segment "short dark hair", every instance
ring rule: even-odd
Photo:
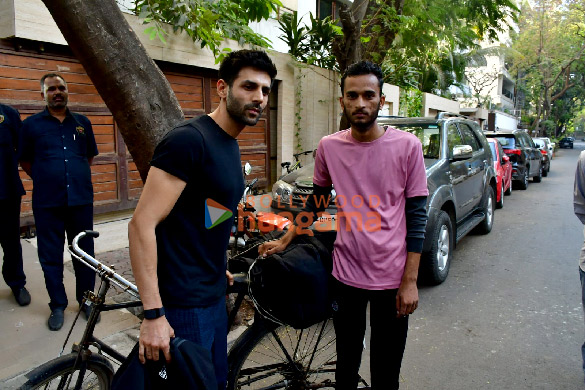
[[[67,83],[64,78],[60,74],[54,73],[49,73],[44,75],[43,75],[41,79],[40,80],[41,92],[44,93],[44,83],[47,78],[60,78],[66,85]]]
[[[252,67],[261,71],[267,72],[273,82],[277,74],[277,69],[269,57],[264,51],[243,49],[241,50],[231,52],[225,57],[220,66],[219,71],[219,78],[222,79],[231,87],[242,68],[248,67]]]
[[[378,65],[373,63],[369,61],[361,61],[348,66],[342,76],[340,85],[342,94],[344,93],[344,83],[346,78],[348,77],[364,75],[372,74],[377,77],[379,83],[380,93],[381,95],[382,93],[383,82],[384,83],[382,70]]]

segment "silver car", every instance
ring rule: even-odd
[[[549,156],[549,160],[551,160],[553,159],[554,151],[554,143],[551,142],[550,138],[546,137],[537,137],[533,139],[536,140],[542,140],[545,142],[548,156]]]

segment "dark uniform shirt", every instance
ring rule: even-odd
[[[159,290],[164,306],[179,307],[204,307],[214,304],[226,294],[226,252],[234,217],[227,217],[225,209],[235,213],[244,189],[239,147],[237,141],[220,128],[208,114],[188,121],[166,134],[155,150],[151,165],[160,169],[186,182],[186,186],[169,214],[156,228]]]
[[[91,179],[91,171],[88,159],[97,155],[98,151],[91,124],[88,118],[80,114],[67,111],[65,120],[61,123],[58,119],[52,116],[47,109],[26,119],[23,123],[23,135],[24,139],[21,160],[32,162],[32,177],[34,185],[33,194],[33,207],[52,207],[85,205],[93,203],[93,189]]]
[[[21,196],[25,194],[23,186],[18,173],[18,155],[22,142],[22,134],[21,130],[22,124],[18,111],[8,106],[0,104],[0,199],[6,199]]]

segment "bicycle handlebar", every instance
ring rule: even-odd
[[[307,150],[309,151],[305,151],[294,154],[293,155],[296,160],[298,160],[298,157],[302,155],[306,155],[314,153],[313,152],[313,150]]]
[[[99,232],[86,230],[75,236],[72,242],[72,245],[68,247],[68,251],[77,259],[95,271],[101,278],[106,278],[127,292],[139,298],[138,288],[135,285],[116,273],[114,270],[101,263],[81,249],[78,244],[79,240],[86,236],[89,236],[95,238],[99,237]]]

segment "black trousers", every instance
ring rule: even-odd
[[[21,196],[0,200],[0,214],[2,218],[0,225],[0,244],[2,247],[4,255],[2,267],[2,275],[7,285],[14,290],[24,287],[26,283],[26,278],[23,269],[23,265],[22,250],[20,240],[20,218]]]
[[[53,310],[57,308],[66,308],[68,304],[67,296],[63,282],[63,273],[64,269],[63,254],[65,233],[69,244],[80,231],[93,229],[93,204],[86,205],[44,208],[40,207],[33,207],[37,235],[38,253],[39,260],[44,273],[46,287],[50,298],[49,307]],[[78,260],[72,259],[76,278],[76,300],[81,304],[85,291],[95,289],[95,272]],[[79,243],[81,248],[90,255],[94,256],[93,238],[86,237]]]
[[[352,287],[335,280],[334,285],[334,324],[336,335],[337,360],[336,377],[337,390],[356,390],[358,383],[358,372],[360,367],[366,324],[366,312],[368,301],[370,305],[370,324],[371,328],[370,357],[371,384],[373,390],[399,389],[399,375],[406,342],[408,326],[408,317],[396,318],[396,298],[397,290],[366,290]]]

